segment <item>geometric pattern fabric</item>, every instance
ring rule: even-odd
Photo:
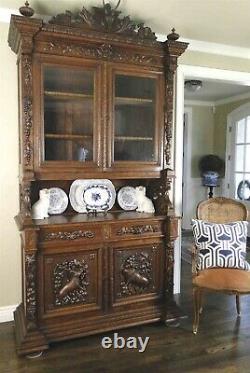
[[[245,260],[246,254],[246,248],[247,230],[248,222],[244,221],[240,221],[224,224],[219,224],[202,221],[203,220],[192,219],[192,226],[196,247],[198,248],[197,269],[200,270],[219,267],[222,268],[232,268],[241,269],[249,271],[250,269],[250,264]]]

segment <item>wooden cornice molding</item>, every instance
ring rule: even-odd
[[[163,44],[165,48],[166,53],[167,63],[166,65],[168,70],[172,72],[175,72],[177,67],[177,59],[184,53],[188,46],[188,43],[170,40],[166,40],[168,41],[163,42]]]
[[[41,19],[31,18],[33,19],[20,16],[12,15],[11,18],[9,31],[8,38],[8,43],[14,53],[18,54],[19,52],[24,53],[32,53],[33,43],[32,41],[34,36],[42,27],[43,22]]]

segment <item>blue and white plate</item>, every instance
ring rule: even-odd
[[[86,209],[89,210],[106,211],[110,209],[110,203],[112,199],[112,193],[110,189],[111,188],[106,185],[100,184],[95,184],[87,187],[84,191],[84,193],[83,198],[86,205]]]
[[[120,207],[124,210],[130,211],[131,210],[135,210],[138,206],[136,195],[136,189],[130,186],[125,186],[120,189],[117,196],[117,200]]]
[[[50,194],[49,201],[49,205],[48,212],[50,215],[59,214],[63,213],[67,208],[68,204],[68,198],[66,193],[62,189],[57,187],[54,187],[49,189]]]

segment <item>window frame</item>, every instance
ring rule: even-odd
[[[227,118],[227,132],[226,155],[226,161],[225,184],[225,196],[237,199],[250,206],[250,200],[239,199],[237,195],[237,191],[235,183],[235,174],[243,174],[243,180],[250,180],[250,172],[246,171],[246,146],[250,144],[250,142],[247,142],[246,123],[248,116],[250,122],[250,102],[242,105],[230,113]],[[235,167],[236,159],[236,151],[237,145],[244,145],[244,154],[243,171],[236,171]],[[243,119],[245,119],[244,142],[237,143],[237,126],[238,122]],[[245,177],[249,174],[249,178]]]

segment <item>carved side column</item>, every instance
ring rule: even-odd
[[[163,171],[161,178],[164,186],[165,198],[169,206],[172,207],[170,202],[169,191],[171,188],[171,184],[175,176],[175,171],[169,168],[173,168],[172,161],[172,156],[173,148],[172,144],[174,128],[174,80],[177,67],[177,59],[184,52],[188,45],[188,43],[178,42],[179,35],[175,33],[174,28],[171,34],[168,35],[167,40],[164,44],[165,54],[165,105],[164,122],[165,144],[164,150],[165,160],[165,165],[168,169]],[[173,281],[174,259],[174,243],[178,236],[179,223],[180,219],[174,215],[173,209],[170,216],[168,211],[166,235],[166,260],[165,297],[165,304],[166,308],[165,315],[165,321],[168,322],[180,317],[180,312],[173,299]]]
[[[182,316],[180,311],[175,302],[173,298],[173,288],[174,284],[173,281],[174,259],[174,246],[175,242],[178,237],[179,226],[180,222],[180,217],[172,216],[168,216],[167,220],[166,243],[166,260],[165,295],[165,304],[166,308],[165,315],[165,319],[166,323],[171,322],[177,319]]]
[[[42,351],[48,348],[48,344],[44,335],[39,329],[38,316],[38,289],[37,278],[38,274],[37,251],[37,230],[32,228],[27,228],[21,233],[22,245],[22,259],[23,263],[22,268],[23,275],[22,302],[18,307],[14,313],[15,323],[15,328],[17,347],[17,352],[19,355]]]
[[[34,45],[34,37],[39,31],[42,26],[42,20],[32,18],[34,19],[12,15],[9,31],[8,42],[11,48],[18,56],[17,65],[18,63],[19,88],[19,160],[20,203],[20,213],[18,217],[19,221],[19,227],[31,225],[31,206],[30,202],[31,188],[31,181],[34,180],[34,159],[33,130],[34,126],[33,119],[33,76],[32,57]]]
[[[32,65],[32,52],[33,46],[32,35],[26,35],[22,36],[22,40],[20,45],[19,60],[20,88],[19,86],[20,98],[20,109],[19,107],[20,115],[20,136],[22,140],[20,144],[20,162],[22,166],[21,173],[26,178],[33,179],[33,103],[32,86],[33,82]]]
[[[165,161],[166,167],[171,167],[172,140],[173,132],[173,121],[174,117],[173,112],[174,103],[173,105],[174,93],[174,78],[177,67],[177,59],[183,54],[187,47],[189,43],[178,42],[179,35],[175,33],[175,30],[173,29],[171,34],[167,36],[168,40],[164,42],[165,54],[165,111],[164,121],[165,143],[165,147],[164,151],[165,155]]]
[[[164,168],[161,173],[161,178],[152,182],[149,186],[150,197],[153,198],[156,208],[157,213],[164,214],[168,214],[168,210],[172,208],[169,193],[175,173],[171,168],[174,166],[171,164],[172,148],[172,142],[174,122],[174,78],[177,67],[177,58],[184,52],[188,45],[188,43],[178,42],[179,35],[175,33],[174,28],[171,34],[168,35],[168,40],[163,43],[165,56],[165,99],[164,122]]]
[[[22,234],[23,250],[23,267],[24,283],[23,296],[24,308],[26,319],[27,329],[30,330],[37,328],[37,234],[36,230],[32,229],[26,229]]]

